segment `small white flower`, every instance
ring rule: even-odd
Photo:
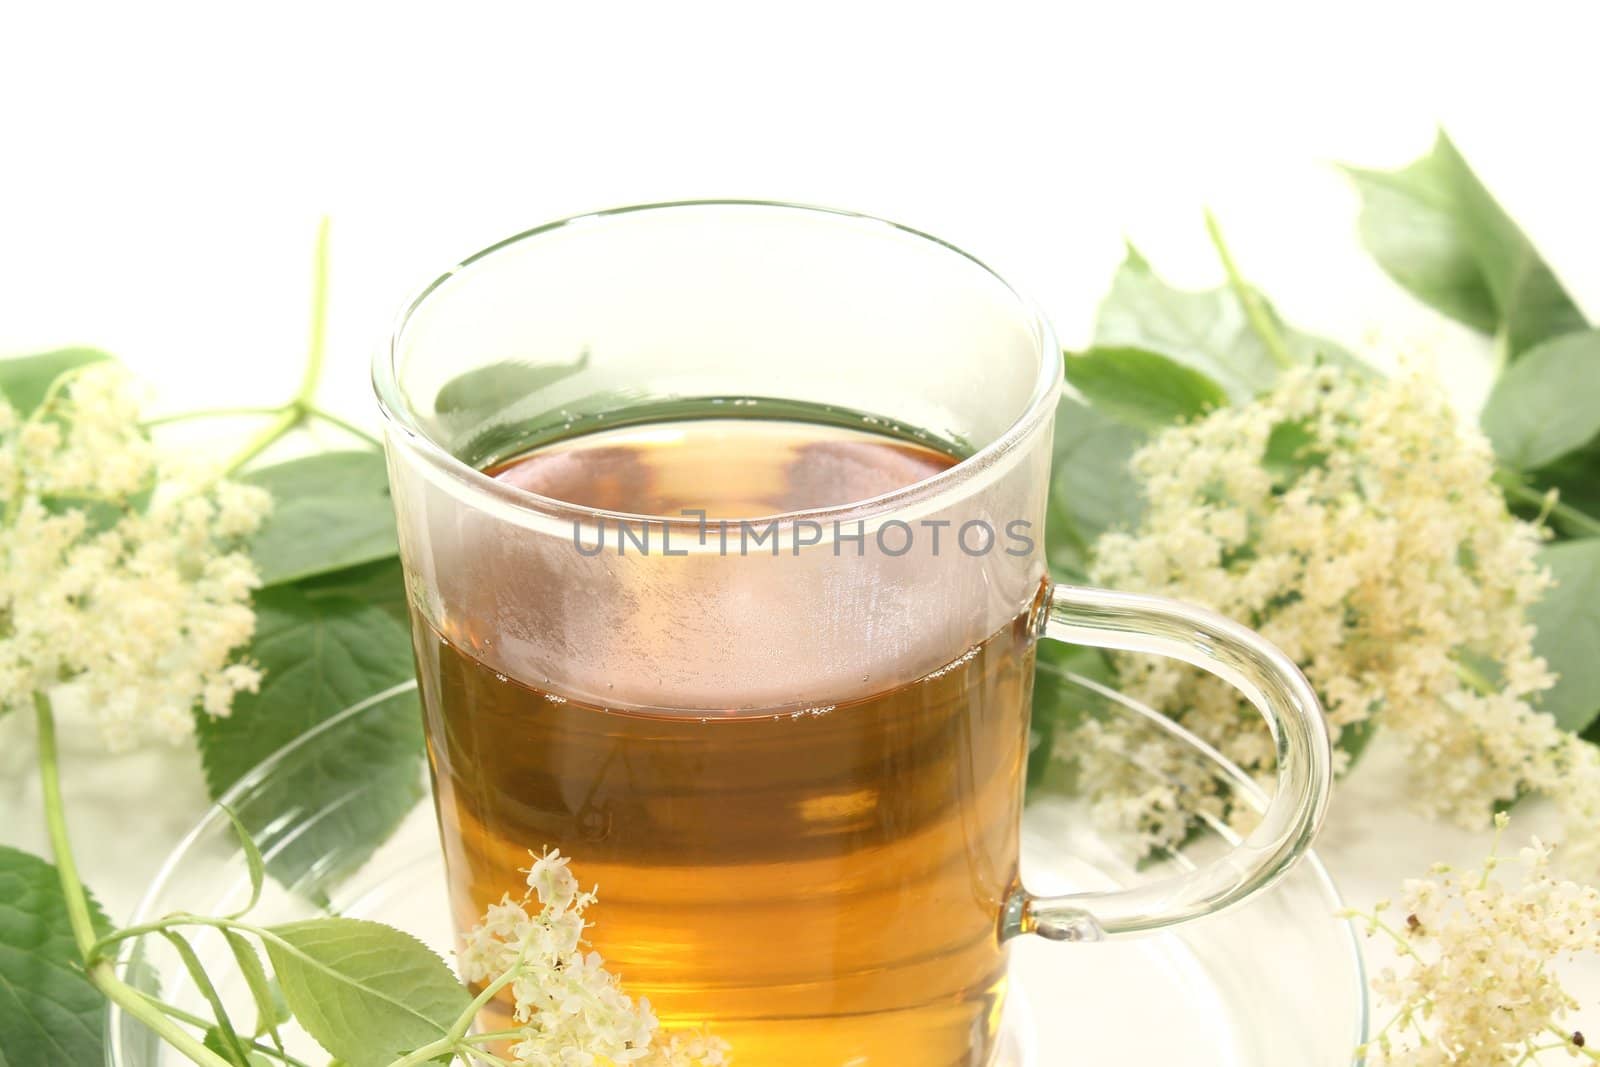
[[[558,910],[565,909],[577,894],[579,884],[568,869],[569,859],[560,855],[559,850],[551,850],[537,856],[527,873],[527,884],[537,896],[541,904],[553,906]]]
[[[124,373],[108,363],[74,372],[25,420],[0,400],[0,710],[29,706],[33,696],[67,686],[96,717],[108,744],[119,749],[149,737],[184,738],[192,729],[194,708],[214,716],[227,714],[237,693],[257,690],[261,674],[234,657],[255,631],[249,596],[258,583],[252,564],[237,540],[257,527],[271,500],[260,489],[177,477],[139,427],[136,403]]]
[[[1373,981],[1373,989],[1394,1013],[1364,1049],[1369,1067],[1504,1067],[1539,1063],[1541,1050],[1576,1053],[1580,1046],[1566,1017],[1580,1005],[1560,986],[1560,966],[1575,957],[1600,951],[1600,892],[1569,881],[1559,881],[1548,871],[1550,850],[1536,840],[1525,850],[1521,883],[1507,884],[1494,874],[1500,862],[1492,855],[1480,871],[1406,882],[1399,904],[1403,922],[1384,922],[1377,909],[1362,916],[1369,934],[1392,938],[1402,959],[1399,968],[1385,968]]]
[[[1198,602],[1260,631],[1297,662],[1317,689],[1335,735],[1376,722],[1410,751],[1415,801],[1425,813],[1483,827],[1496,804],[1534,790],[1554,797],[1575,832],[1600,824],[1600,757],[1537,708],[1537,696],[1554,682],[1545,662],[1533,653],[1528,611],[1551,580],[1535,561],[1542,531],[1511,516],[1493,479],[1496,461],[1482,432],[1462,424],[1433,378],[1410,368],[1389,380],[1366,380],[1334,367],[1288,372],[1273,391],[1245,406],[1225,408],[1157,435],[1131,459],[1147,503],[1138,529],[1106,533],[1095,543],[1091,573],[1097,584]],[[1163,710],[1253,774],[1270,779],[1276,752],[1259,718],[1227,684],[1204,672],[1162,658],[1118,656],[1119,685],[1130,695]],[[1186,834],[1193,815],[1216,805],[1214,787],[1170,795],[1119,784],[1113,777],[1094,781],[1104,809],[1118,808],[1118,820],[1139,825],[1146,845],[1171,844]],[[1571,833],[1565,861],[1600,863],[1600,837]],[[1284,452],[1287,426],[1304,442],[1296,456]],[[1104,745],[1107,733],[1140,728],[1112,722],[1090,739]],[[1094,752],[1066,737],[1062,751]]]
[[[520,901],[508,896],[488,908],[481,923],[465,935],[456,959],[464,980],[482,984],[509,975],[513,1017],[523,1031],[508,1051],[516,1067],[589,1067],[595,1065],[650,1067],[720,1067],[732,1063],[728,1044],[702,1032],[663,1034],[649,1000],[632,1001],[598,953],[583,950],[584,911],[597,899],[594,891],[580,892],[567,858],[554,849],[535,855],[527,874],[528,889]]]

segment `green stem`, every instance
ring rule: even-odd
[[[480,992],[460,1015],[446,1036],[459,1043],[465,1036],[481,1010],[502,991],[519,977],[523,971],[522,966],[515,966],[507,971],[491,982]]]
[[[1551,1046],[1549,1050],[1563,1049],[1572,1054],[1580,1055],[1592,1061],[1600,1061],[1600,1050],[1590,1048],[1586,1045],[1581,1047],[1572,1042],[1572,1035],[1551,1027],[1547,1030],[1551,1035],[1559,1040],[1560,1044]]]
[[[390,1067],[415,1067],[445,1054],[463,1051],[463,1045],[474,1039],[467,1039],[467,1032],[481,1010],[496,996],[519,977],[523,969],[519,966],[510,969],[488,984],[463,1011],[449,1031],[438,1040],[414,1051],[403,1058],[391,1064]]]
[[[1569,532],[1581,536],[1600,536],[1600,520],[1578,509],[1562,503],[1558,499],[1551,505],[1547,499],[1547,494],[1529,485],[1515,472],[1507,468],[1501,468],[1496,474],[1494,479],[1507,497],[1530,506],[1548,507],[1548,515]]]
[[[260,406],[244,406],[240,407],[225,407],[183,412],[146,420],[142,424],[143,428],[148,429],[180,422],[203,419],[243,416],[262,416],[278,414],[284,410],[283,406],[272,407]]]
[[[382,442],[375,436],[350,422],[319,407],[312,407],[307,410],[309,416],[326,422],[352,435],[360,438],[377,448],[382,448]]]
[[[307,408],[311,405],[322,371],[325,349],[325,334],[327,303],[328,271],[329,220],[325,215],[319,223],[314,254],[312,304],[306,362],[300,386],[295,396],[295,403]]]
[[[97,940],[86,894],[76,867],[65,822],[60,788],[59,767],[53,710],[49,697],[36,691],[33,695],[37,720],[40,772],[49,837],[65,899],[69,924],[79,951],[87,959],[89,950]]]
[[[117,1004],[200,1067],[231,1067],[227,1060],[212,1051],[166,1015],[139,991],[120,980],[110,960],[89,961],[97,939],[86,893],[77,870],[64,817],[53,710],[47,695],[35,692],[34,700],[38,730],[39,766],[47,829],[74,940],[86,964],[85,977],[109,1000]]]
[[[314,256],[311,316],[306,360],[299,387],[293,399],[277,410],[273,421],[247,441],[246,445],[225,465],[224,474],[232,474],[307,419],[314,412],[313,399],[322,373],[325,351],[325,333],[327,302],[329,222],[325,216],[319,223]]]
[[[458,1041],[446,1036],[417,1049],[398,1060],[392,1062],[388,1067],[418,1067],[445,1055],[455,1053]]]
[[[463,1036],[462,1041],[467,1044],[491,1043],[498,1041],[516,1040],[526,1035],[527,1031],[521,1028],[512,1028],[502,1030],[467,1034]]]
[[[1226,273],[1230,285],[1241,304],[1252,328],[1261,340],[1273,362],[1282,369],[1292,367],[1296,361],[1288,349],[1279,330],[1271,318],[1256,291],[1245,281],[1224,239],[1215,216],[1208,209],[1204,214],[1207,231]]]
[[[231,475],[300,424],[305,418],[305,410],[296,403],[278,409],[278,414],[270,424],[251,437],[246,444],[224,467],[223,475]]]
[[[202,1029],[212,1026],[212,1022],[169,1003],[152,997],[147,997],[148,1001],[164,1014],[178,1021]],[[309,1065],[284,1051],[258,1040],[251,1040],[246,1043],[251,1051],[279,1060],[290,1067],[309,1067]]]

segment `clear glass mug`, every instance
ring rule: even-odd
[[[993,1059],[1009,939],[1028,934],[1075,942],[1153,930],[1232,906],[1280,877],[1311,842],[1327,805],[1331,757],[1321,709],[1299,670],[1261,637],[1209,611],[1163,599],[1051,584],[1042,551],[1053,422],[1062,379],[1060,352],[1042,315],[977,260],[918,231],[844,212],[761,202],[660,204],[581,216],[522,233],[473,256],[435,281],[408,308],[375,368],[409,593],[439,820],[458,931],[519,883],[531,851],[559,847],[582,882],[600,887],[589,937],[633,995],[646,995],[667,1027],[708,1025],[747,1067],[981,1067]],[[1257,828],[1238,849],[1195,871],[1130,891],[1045,898],[1029,895],[1016,873],[1034,643],[1039,638],[1174,656],[1223,676],[1263,713],[1277,743],[1279,789]],[[865,499],[757,519],[755,536],[693,516],[613,513],[537,495],[480,472],[532,443],[687,412],[736,418],[807,417],[931,436],[959,447],[966,458],[915,483]]]

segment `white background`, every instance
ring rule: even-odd
[[[427,275],[492,238],[568,213],[631,202],[710,195],[790,199],[855,208],[919,226],[974,251],[1045,305],[1068,346],[1083,341],[1126,234],[1175,282],[1210,285],[1219,277],[1201,226],[1203,205],[1218,212],[1240,262],[1291,321],[1356,346],[1378,334],[1389,350],[1418,342],[1432,348],[1466,406],[1485,384],[1485,345],[1412,302],[1366,260],[1354,237],[1355,197],[1331,163],[1396,167],[1425,149],[1442,121],[1492,190],[1529,233],[1591,319],[1600,318],[1600,155],[1595,134],[1597,16],[1591,4],[1101,3],[1090,5],[586,5],[311,7],[29,5],[0,16],[0,355],[84,342],[114,351],[151,383],[160,409],[278,402],[292,391],[303,351],[311,239],[319,215],[334,217],[328,407],[371,425],[364,366],[403,296]],[[72,741],[68,776],[87,875],[115,914],[126,914],[164,852],[205,801],[192,753],[177,750],[100,763],[88,738]],[[1322,848],[1353,902],[1367,904],[1434,859],[1473,860],[1484,840],[1410,819],[1395,802],[1404,778],[1380,753],[1343,787]],[[0,839],[42,850],[25,726],[0,727]]]

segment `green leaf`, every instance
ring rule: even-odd
[[[347,918],[323,918],[272,927],[264,943],[291,1010],[300,1024],[330,1053],[354,1067],[383,1067],[405,1054],[442,1037],[471,1003],[471,997],[440,958],[412,936],[380,923]]]
[[[1106,707],[1104,698],[1066,676],[1075,674],[1114,688],[1115,672],[1105,652],[1099,649],[1053,641],[1042,641],[1037,646],[1030,728],[1032,736],[1028,762],[1027,781],[1029,788],[1048,788],[1053,772],[1061,773],[1067,770],[1055,756],[1056,738],[1080,725],[1088,715],[1104,713]]]
[[[1564,729],[1580,733],[1600,716],[1600,592],[1600,537],[1549,545],[1539,553],[1540,562],[1551,571],[1557,584],[1530,610],[1530,620],[1536,627],[1535,650],[1559,677],[1554,688],[1544,693],[1540,706],[1553,715]]]
[[[1481,424],[1502,460],[1523,471],[1544,466],[1581,447],[1600,435],[1600,331],[1586,331],[1568,334],[1535,346],[1504,371],[1491,392],[1481,415]]]
[[[208,1049],[227,1059],[230,1055],[226,1037],[219,1028],[213,1026],[206,1029],[202,1038],[202,1044]],[[276,1061],[260,1053],[247,1050],[244,1062],[250,1067],[275,1067]]]
[[[441,416],[452,416],[454,421],[464,417],[473,421],[490,419],[515,403],[585,369],[590,361],[590,353],[585,349],[570,363],[536,364],[518,361],[502,361],[471,370],[447,382],[440,390],[435,399],[435,411]]]
[[[252,910],[259,901],[264,883],[264,862],[255,840],[234,811],[227,804],[218,805],[230,821],[246,858],[248,874],[251,888],[250,896],[245,906],[227,917],[233,919],[239,919]]]
[[[1136,348],[1095,347],[1083,353],[1064,355],[1065,377],[1095,408],[1126,424],[1145,430],[1154,430],[1201,415],[1228,402],[1228,396],[1221,386],[1203,373],[1154,352]]]
[[[384,458],[378,451],[358,450],[321,453],[245,473],[241,480],[268,490],[274,498],[273,510],[252,540],[251,548],[263,585],[271,586],[393,556],[398,550]]]
[[[1053,455],[1046,535],[1047,558],[1053,571],[1062,577],[1079,580],[1086,577],[1090,548],[1099,534],[1113,527],[1133,527],[1143,508],[1138,485],[1127,465],[1133,453],[1145,441],[1145,434],[1067,396],[1058,405],[1054,430]]]
[[[1328,457],[1318,446],[1312,430],[1304,420],[1290,420],[1276,424],[1269,435],[1262,459],[1263,467],[1272,474],[1274,486],[1279,489],[1285,489],[1310,470],[1323,465]]]
[[[214,1049],[236,1067],[249,1067],[248,1053],[233,1026],[213,981],[186,938],[175,929],[164,929],[160,933],[173,947],[179,956],[191,980],[206,1001],[216,1024],[214,1028],[221,1048]]]
[[[1377,721],[1371,718],[1347,725],[1341,727],[1334,741],[1334,747],[1345,753],[1347,760],[1345,767],[1346,773],[1357,764],[1367,750],[1377,728]]]
[[[1533,480],[1542,488],[1557,488],[1560,502],[1593,517],[1600,517],[1600,438],[1582,448],[1567,454],[1554,462],[1531,473]]]
[[[379,608],[404,627],[410,626],[409,604],[403,571],[398,556],[306,579],[295,584],[314,605],[336,598],[356,600]]]
[[[53,382],[63,374],[83,366],[112,359],[109,355],[98,350],[86,348],[69,348],[29,356],[0,360],[0,392],[21,417],[25,417],[33,412],[45,398]]]
[[[1581,313],[1525,236],[1488,192],[1442,130],[1429,154],[1393,172],[1348,168],[1364,203],[1358,224],[1363,242],[1382,268],[1419,300],[1483,333],[1504,332],[1508,353],[1515,355],[1546,339],[1587,326]]]
[[[266,670],[260,693],[239,695],[228,717],[197,716],[197,734],[208,785],[214,798],[268,756],[347,707],[413,677],[409,632],[380,607],[333,595],[316,601],[294,585],[263,590],[256,598],[257,633],[248,653]],[[363,730],[340,732],[337,744],[310,742],[293,764],[294,771],[265,780],[240,808],[241,819],[259,843],[273,877],[315,895],[359,867],[423,795],[420,717],[412,694],[364,720]],[[291,813],[309,823],[299,834],[286,831]]]
[[[50,1065],[90,1065],[104,1062],[105,999],[86,979],[73,936],[56,868],[42,859],[13,848],[0,845],[0,1064],[27,1067]],[[91,898],[91,913],[96,931],[103,936],[110,926]]]
[[[267,975],[256,950],[244,936],[234,930],[225,928],[222,932],[254,1002],[256,1010],[256,1022],[251,1035],[257,1038],[270,1033],[275,1034],[276,1028],[290,1019],[286,1004],[280,1004],[272,982]]]
[[[1246,400],[1272,387],[1280,371],[1262,338],[1255,331],[1237,294],[1227,285],[1199,292],[1176,289],[1157,276],[1142,255],[1130,245],[1099,311],[1094,334],[1095,346],[1135,348],[1157,353],[1199,371],[1217,383],[1235,400]],[[1257,294],[1262,308],[1292,356],[1308,363],[1319,357],[1353,364],[1353,358],[1331,342],[1288,328],[1265,300]]]

